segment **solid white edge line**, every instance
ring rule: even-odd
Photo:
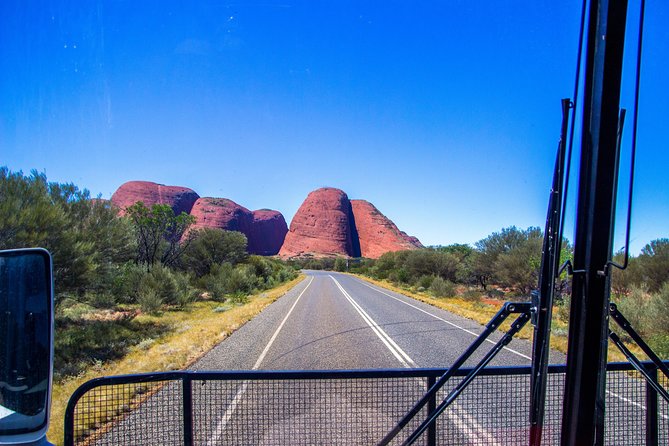
[[[362,284],[378,292],[394,299],[404,304],[414,308],[420,311],[446,323],[452,326],[468,333],[474,336],[478,336],[479,335],[458,325],[444,319],[418,307],[389,294],[363,281],[358,279]],[[612,396],[630,404],[646,410],[644,406],[627,398],[607,390],[605,391]],[[532,360],[530,357],[507,347],[503,348],[526,359]],[[657,414],[664,419],[669,419],[669,417],[662,414]],[[486,339],[487,342],[495,344],[493,341]]]
[[[221,419],[206,444],[208,446],[213,446],[218,444],[219,439],[230,420],[240,402],[248,387],[248,381],[244,381]],[[313,275],[308,283],[299,295],[261,353],[253,367],[252,370],[257,370],[267,354],[272,345],[302,296],[313,281],[314,277]]]
[[[415,363],[390,337],[362,308],[345,290],[337,280],[331,275],[328,276],[332,279],[344,296],[363,319],[389,350],[403,366],[408,368],[415,365]]]
[[[447,320],[431,313],[421,308],[389,294],[381,290],[376,287],[370,285],[364,281],[358,279],[361,283],[369,288],[394,299],[402,303],[422,312],[446,323],[471,335],[475,337],[480,336],[478,334]],[[531,357],[528,356],[508,347],[503,347],[503,349],[515,354],[525,359],[531,360]],[[496,344],[497,343],[487,338],[485,341],[492,344]]]

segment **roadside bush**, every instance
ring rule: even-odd
[[[140,283],[140,293],[149,289],[154,290],[162,302],[169,305],[175,304],[177,301],[179,291],[177,281],[174,276],[174,273],[167,268],[157,263],[155,266],[151,268],[150,272],[143,277]]]
[[[661,288],[658,293],[652,295],[648,310],[648,317],[651,322],[649,327],[652,332],[663,335],[669,335],[669,282],[667,282]]]
[[[435,277],[431,283],[429,289],[432,294],[436,297],[444,297],[453,296],[455,293],[455,286],[452,282],[445,280],[440,277]]]
[[[390,272],[389,278],[391,281],[402,284],[406,284],[410,283],[410,278],[411,278],[409,273],[406,269],[402,268],[401,269]]]
[[[114,272],[111,284],[111,292],[116,302],[120,304],[128,304],[137,303],[138,291],[143,278],[147,275],[146,267],[134,263],[131,261],[118,266]]]
[[[227,289],[228,293],[235,293],[239,292],[247,294],[252,292],[256,287],[258,282],[258,278],[254,273],[254,268],[250,265],[237,265],[233,270],[229,277],[228,276]]]
[[[194,273],[197,277],[201,277],[209,273],[213,265],[217,264],[230,263],[234,265],[245,260],[248,256],[246,251],[247,247],[247,239],[245,235],[240,232],[232,231],[226,231],[214,228],[205,228],[192,232],[193,240],[186,249],[181,259],[181,264],[185,269]]]
[[[478,301],[481,299],[482,295],[481,291],[477,289],[466,289],[462,295],[462,296],[465,300],[474,301]]]
[[[633,286],[629,294],[623,298],[617,303],[619,311],[622,313],[636,331],[642,336],[646,336],[650,333],[648,317],[649,311],[649,297],[643,289]]]
[[[419,278],[417,282],[417,286],[420,288],[429,289],[432,284],[435,277],[430,275],[424,275]]]
[[[347,270],[347,262],[345,259],[341,258],[337,258],[335,261],[334,265],[334,269],[337,271],[342,272]]]
[[[486,294],[487,294],[489,298],[498,299],[504,299],[506,295],[503,291],[496,289],[492,288],[488,290],[487,290]]]
[[[557,308],[556,315],[561,321],[566,323],[569,321],[570,305],[570,296],[566,296],[562,299],[557,301]]]
[[[140,289],[137,299],[139,305],[143,312],[150,314],[156,314],[162,308],[163,302],[156,290],[149,287],[145,287]]]
[[[231,264],[227,263],[222,264],[214,264],[211,268],[210,273],[204,276],[198,281],[198,285],[206,291],[214,301],[222,301],[225,299],[225,295],[227,291],[227,286],[228,278],[232,273],[233,268]]]

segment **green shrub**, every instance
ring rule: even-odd
[[[445,280],[440,277],[435,277],[432,282],[429,288],[430,292],[436,297],[444,297],[453,296],[455,293],[455,286],[452,282]]]
[[[87,294],[87,300],[93,307],[101,309],[105,309],[114,308],[116,305],[116,301],[115,297],[111,294],[107,292],[99,291],[101,292],[92,292]]]
[[[140,295],[143,290],[145,292],[149,289],[153,290],[164,304],[173,305],[177,303],[179,292],[179,284],[178,284],[174,274],[170,269],[159,264],[157,264],[153,267],[152,267],[149,273],[143,277],[140,283]]]
[[[402,284],[406,284],[410,282],[411,277],[409,273],[406,269],[402,268],[398,270],[396,270],[391,272],[389,277],[391,281]]]
[[[138,293],[141,281],[147,275],[146,266],[138,265],[133,262],[127,262],[114,268],[113,277],[111,283],[111,292],[116,302],[122,304],[128,304],[137,303]]]
[[[138,294],[138,303],[143,312],[150,314],[156,314],[162,308],[163,302],[161,298],[156,290],[150,287],[141,288]]]
[[[570,296],[566,296],[562,299],[557,301],[557,308],[556,315],[561,321],[566,323],[569,321],[570,307]]]
[[[650,297],[643,289],[633,286],[630,293],[621,299],[617,304],[619,310],[630,323],[633,328],[643,337],[647,336],[650,332],[649,309]]]
[[[250,265],[237,265],[228,279],[227,289],[228,293],[235,293],[239,292],[247,294],[253,292],[258,283],[258,278],[254,273],[254,268]]]
[[[202,277],[198,282],[200,287],[204,289],[210,296],[213,300],[220,301],[224,301],[227,290],[228,277],[232,274],[233,269],[232,265],[228,263],[216,264],[212,265],[210,273]]]
[[[421,287],[425,289],[429,289],[435,277],[431,275],[423,275],[418,279],[417,283],[418,287]]]
[[[478,301],[481,299],[482,295],[481,291],[477,289],[467,289],[462,295],[463,298],[467,300],[474,301]]]
[[[665,283],[657,293],[652,294],[648,308],[648,312],[647,317],[648,321],[647,325],[650,332],[657,335],[669,336],[669,283]]]
[[[492,288],[487,290],[486,294],[487,294],[489,298],[498,299],[504,299],[506,294],[502,291],[497,289]]]

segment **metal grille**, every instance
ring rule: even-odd
[[[431,382],[445,371],[430,369],[310,372],[172,372],[160,374],[105,378],[91,381],[75,392],[68,406],[65,423],[65,445],[290,445],[374,445],[385,435],[425,392]],[[528,438],[529,393],[529,367],[489,367],[483,372],[439,419],[436,428],[426,431],[416,444],[426,445],[524,445]],[[615,364],[607,375],[606,445],[646,445],[647,417],[647,384],[626,364]],[[564,377],[564,366],[551,366],[547,394],[544,445],[559,445]],[[667,444],[669,425],[666,402],[660,399],[657,415],[659,444]],[[400,434],[393,444],[400,444],[427,415],[427,406]],[[438,395],[438,401],[460,380],[456,375]],[[463,368],[459,376],[469,371]],[[668,385],[663,376],[660,382]]]
[[[132,445],[141,444],[164,445],[184,445],[183,416],[180,397],[182,385],[180,381],[160,381],[149,383],[132,383],[97,387],[84,394],[77,404],[72,429],[73,438],[81,445]]]
[[[637,445],[642,446],[646,444],[645,434],[646,430],[646,411],[645,404],[646,386],[645,382],[638,372],[620,372],[609,372],[607,378],[606,405],[606,425],[605,436],[606,444],[613,445],[627,445],[632,446]]]
[[[193,381],[193,399],[199,402],[194,410],[195,444],[208,445],[220,444],[231,445],[373,445],[380,439],[426,390],[426,378],[380,378],[376,379],[289,380],[248,380],[241,383],[201,381]]]

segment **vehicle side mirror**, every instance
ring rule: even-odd
[[[0,251],[0,445],[11,444],[46,444],[46,432],[48,427],[53,367],[53,300],[52,259],[48,251],[40,248]]]

